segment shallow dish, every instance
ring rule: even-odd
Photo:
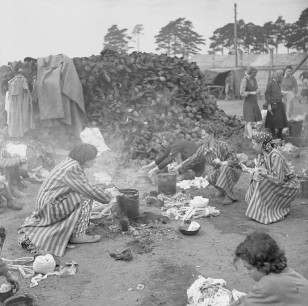
[[[190,225],[191,224],[182,224],[179,226],[179,230],[182,234],[190,236],[195,235],[198,233],[201,227],[197,222],[194,223],[196,223],[200,226],[197,229],[193,230],[188,230],[188,229]]]

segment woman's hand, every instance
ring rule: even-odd
[[[221,161],[219,158],[217,158],[212,161],[215,165],[221,165],[222,162]]]
[[[261,173],[257,171],[255,171],[252,176],[252,179],[255,181],[260,181],[264,180],[265,177],[264,174]]]
[[[268,105],[268,112],[272,114],[273,115],[272,111],[272,107],[270,103]]]
[[[141,169],[146,170],[147,170],[155,166],[155,161],[153,161],[147,165],[142,166]]]
[[[159,170],[159,169],[160,168],[156,167],[152,169],[148,172],[148,176],[150,177],[157,173]]]
[[[246,297],[246,295],[242,296],[236,300],[231,302],[228,306],[237,306],[241,304],[244,300]]]

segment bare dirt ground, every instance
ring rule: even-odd
[[[263,225],[253,221],[245,216],[246,205],[244,198],[249,182],[249,177],[243,174],[236,186],[236,191],[239,201],[229,206],[222,206],[220,202],[212,198],[214,191],[211,187],[197,193],[205,195],[210,199],[209,205],[217,208],[222,213],[217,217],[197,220],[202,228],[196,236],[184,236],[178,231],[179,221],[163,222],[159,220],[150,222],[144,227],[138,227],[131,233],[114,232],[101,224],[96,226],[94,233],[102,234],[103,238],[98,244],[78,245],[73,249],[68,249],[64,259],[73,259],[79,264],[76,275],[63,278],[51,276],[41,281],[37,287],[29,288],[30,280],[21,278],[20,293],[28,293],[37,297],[39,305],[54,306],[74,305],[81,306],[93,305],[118,306],[150,306],[154,305],[181,306],[187,305],[186,289],[200,276],[226,279],[228,288],[247,292],[253,283],[240,267],[236,269],[233,265],[233,251],[246,235],[256,230],[264,230],[277,239],[286,251],[290,266],[308,278],[308,199],[296,199],[292,205],[291,213],[285,220],[271,225]],[[0,216],[0,224],[7,228],[8,235],[1,257],[13,259],[30,255],[17,245],[17,229],[34,209],[38,185],[31,184],[28,189],[32,196],[20,200],[24,205],[24,210],[16,212],[9,210]],[[114,170],[117,159],[112,152],[99,158],[92,172],[104,169],[111,175]],[[288,156],[297,170],[302,169],[306,163],[307,148],[300,148],[297,155]],[[229,114],[240,114],[242,101],[222,101],[218,104]],[[132,250],[134,258],[130,261],[115,261],[108,253],[125,250],[129,246]],[[157,188],[141,180],[130,183],[142,194]],[[139,169],[135,164],[122,170],[122,175],[131,180]],[[148,207],[140,200],[140,211],[160,214],[160,208]],[[241,138],[230,139],[246,152],[250,145]],[[298,112],[307,111],[307,106],[301,106]]]

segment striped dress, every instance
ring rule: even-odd
[[[263,154],[259,155],[257,166],[265,168],[268,172],[268,178],[258,182],[253,180],[252,181],[246,195],[245,200],[249,204],[245,215],[263,224],[269,224],[283,219],[289,212],[291,203],[297,195],[300,187],[299,182],[285,159],[277,149],[273,149],[265,159]]]
[[[36,209],[20,228],[19,233],[26,235],[37,248],[46,251],[57,256],[63,256],[68,242],[81,218],[85,203],[91,204],[90,198],[103,203],[109,203],[112,197],[102,187],[90,185],[83,169],[78,162],[68,157],[53,169],[40,188],[37,198],[36,205]],[[86,210],[90,213],[90,209]]]
[[[203,162],[214,167],[208,175],[208,180],[210,184],[220,188],[224,190],[227,196],[234,200],[237,200],[233,192],[233,188],[239,179],[242,172],[242,170],[239,164],[239,160],[236,155],[228,144],[224,142],[220,141],[216,141],[212,149],[206,145],[202,145],[193,156],[186,160],[182,165],[185,168],[189,166],[191,168],[197,163]],[[229,165],[217,167],[213,162],[217,157],[222,161],[227,161]]]

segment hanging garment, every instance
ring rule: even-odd
[[[78,136],[83,129],[83,125],[85,114],[84,98],[83,95],[82,86],[75,68],[73,61],[66,56],[61,54],[54,56],[52,55],[45,58],[38,58],[37,91],[40,115],[40,119],[45,121],[46,120],[59,121],[67,125],[71,126],[72,132]],[[49,121],[48,126],[56,125]]]
[[[34,129],[35,126],[33,118],[33,111],[32,98],[26,79],[23,75],[19,74],[8,82],[9,87],[8,94],[6,100],[7,119],[8,129],[8,133],[10,137],[22,137],[30,129]]]

